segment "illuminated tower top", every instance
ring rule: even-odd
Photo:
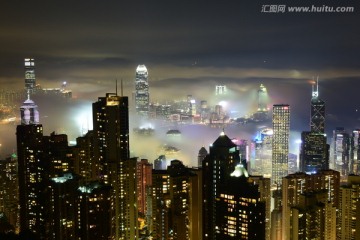
[[[142,115],[147,115],[149,110],[149,94],[148,75],[148,71],[145,65],[139,65],[136,69],[135,84],[135,96],[136,112]]]
[[[28,125],[35,124],[39,124],[39,113],[37,107],[38,107],[30,98],[29,89],[28,91],[28,98],[23,104],[20,108],[21,114],[21,125]]]
[[[31,94],[35,89],[36,85],[35,72],[35,64],[34,59],[30,58],[25,58],[24,64],[25,68],[25,89],[30,91]]]
[[[319,98],[318,82],[317,78],[316,85],[316,89],[315,89],[313,84],[312,89],[311,110],[310,125],[311,131],[314,132],[324,133],[325,131],[325,102]]]
[[[267,95],[267,91],[266,87],[262,84],[261,84],[259,89],[258,92],[258,107],[257,111],[259,111],[263,112],[268,111],[267,102],[268,97]]]

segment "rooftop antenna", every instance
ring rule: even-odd
[[[319,76],[317,76],[316,84],[317,86],[317,90],[316,90],[318,93],[318,86]]]
[[[121,78],[121,97],[123,97],[123,80]]]
[[[116,81],[116,97],[117,95],[117,87],[118,89],[117,84],[117,78]]]

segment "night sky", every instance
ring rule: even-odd
[[[22,89],[24,84],[23,58],[28,57],[35,58],[37,83],[45,87],[58,87],[66,80],[75,97],[93,102],[105,93],[114,91],[115,79],[123,79],[125,94],[131,96],[134,86],[135,69],[138,64],[145,64],[149,71],[150,97],[153,102],[176,97],[183,98],[189,93],[199,100],[209,99],[217,84],[226,84],[238,99],[240,109],[262,82],[267,87],[273,103],[289,103],[292,108],[292,129],[301,131],[308,129],[311,93],[311,80],[319,75],[320,97],[327,102],[327,132],[338,126],[343,126],[348,129],[360,127],[359,116],[360,105],[357,94],[360,86],[360,4],[354,0],[323,1],[319,0],[305,1],[273,0],[196,1],[126,1],[99,1],[63,1],[55,3],[51,1],[1,1],[0,6],[0,77],[1,89]],[[355,8],[354,13],[261,13],[263,5],[279,5],[291,6],[350,6]]]

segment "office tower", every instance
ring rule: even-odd
[[[202,167],[202,162],[208,153],[206,149],[204,148],[206,147],[201,147],[200,151],[199,149],[198,158],[198,167]]]
[[[267,103],[268,105],[268,96],[266,87],[262,84],[261,84],[257,93],[258,106],[257,111],[260,112],[267,112],[268,110]]]
[[[352,131],[351,141],[350,148],[351,146],[350,157],[350,161],[351,159],[350,166],[350,174],[360,175],[360,129],[356,129]]]
[[[166,170],[153,170],[152,191],[153,206],[152,229],[154,239],[198,239],[190,236],[199,236],[199,231],[198,227],[199,221],[199,209],[201,205],[201,202],[199,198],[199,179],[192,169],[186,168],[180,160],[173,160]]]
[[[34,93],[34,92],[36,88],[35,68],[35,64],[34,59],[30,58],[25,58],[24,64],[25,66],[25,90],[30,93]]]
[[[316,90],[315,90],[313,85],[312,93],[311,106],[311,114],[310,123],[311,131],[313,132],[324,133],[325,131],[325,102],[319,98],[318,81],[317,79],[316,84]]]
[[[74,146],[75,161],[74,166],[74,172],[79,175],[83,177],[85,181],[95,180],[100,178],[100,165],[99,161],[95,157],[94,153],[95,149],[94,150],[95,142],[95,134],[93,130],[89,131],[83,136],[76,139],[76,146]]]
[[[89,183],[79,186],[77,193],[77,221],[78,235],[76,239],[86,240],[99,239],[114,239],[111,227],[112,221],[112,208],[111,204],[113,203],[111,190],[110,186],[98,181],[94,181]]]
[[[332,160],[333,169],[334,169],[340,172],[342,177],[345,179],[348,174],[349,176],[350,166],[350,137],[348,133],[346,132],[344,128],[340,127],[338,127],[333,131],[332,148],[332,155],[333,159]]]
[[[294,222],[290,221],[292,218],[292,208],[299,208],[303,209],[308,206],[302,205],[301,195],[313,193],[313,194],[320,193],[324,193],[325,199],[321,200],[322,203],[332,203],[324,210],[329,211],[330,216],[333,216],[333,209],[339,206],[340,173],[333,170],[321,170],[315,174],[309,175],[305,173],[301,172],[289,175],[283,178],[282,189],[282,219],[286,219],[282,223],[282,239],[291,239],[292,234],[297,231],[296,226],[297,222],[293,227]],[[328,224],[334,226],[335,222],[333,217]]]
[[[93,121],[95,137],[95,149],[94,153],[96,160],[100,162],[101,169],[100,170],[101,178],[105,184],[110,184],[112,188],[112,200],[114,200],[112,220],[112,231],[116,239],[121,239],[132,240],[138,237],[136,197],[136,158],[129,159],[129,122],[128,99],[129,98],[115,94],[107,93],[105,97],[99,97],[97,102],[93,103]]]
[[[46,224],[47,208],[45,208],[47,202],[46,191],[47,182],[46,163],[43,157],[43,128],[41,124],[39,124],[39,114],[37,110],[37,107],[33,101],[28,98],[21,107],[21,125],[18,125],[16,130],[17,140],[18,165],[19,181],[19,195],[20,217],[20,231],[29,230],[35,233],[41,238],[46,238],[47,234],[46,229]]]
[[[272,173],[271,168],[272,170],[272,146],[273,130],[268,128],[264,128],[266,129],[261,130],[258,135],[254,141],[254,156],[255,157],[250,160],[250,173],[254,175],[262,175],[265,177],[270,178]]]
[[[326,136],[322,133],[318,132],[302,132],[301,136],[300,159],[300,171],[305,172],[309,174],[314,174],[320,170],[324,170],[329,169],[329,146],[327,142]]]
[[[209,153],[202,162],[203,176],[203,225],[203,239],[216,239],[216,233],[215,229],[218,224],[216,217],[216,199],[220,197],[221,190],[224,188],[235,169],[235,166],[240,163],[239,150],[235,144],[223,132],[210,147]]]
[[[77,216],[78,212],[77,203],[77,192],[79,181],[78,176],[71,173],[64,173],[50,179],[49,186],[48,185],[49,196],[50,196],[47,202],[47,208],[50,208],[49,215],[49,219],[48,223],[50,227],[49,239],[58,240],[72,239],[76,239],[76,234],[79,229],[77,225]]]
[[[290,106],[286,104],[278,104],[273,106],[273,120],[272,118],[273,126],[272,151],[272,178],[271,176],[273,186],[279,184],[281,185],[282,178],[288,175],[288,164],[289,144],[290,122]]]
[[[149,92],[148,75],[148,71],[145,65],[138,65],[136,70],[135,79],[135,100],[136,112],[141,115],[147,116],[149,111]]]
[[[338,239],[350,240],[355,239],[357,240],[360,239],[360,220],[359,222],[360,216],[360,176],[352,175],[348,177],[347,185],[340,187],[340,195],[339,218],[339,226]]]

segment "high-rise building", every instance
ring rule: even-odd
[[[76,139],[76,146],[74,146],[75,159],[74,168],[74,172],[83,177],[85,181],[96,180],[100,178],[100,171],[99,173],[100,165],[98,159],[96,159],[94,154],[95,148],[94,150],[95,142],[95,134],[93,130],[89,131],[83,136]]]
[[[304,193],[299,195],[299,204],[295,206],[291,207],[291,218],[287,220],[291,223],[290,239],[298,240],[315,239],[319,239],[336,240],[336,207],[332,203],[327,201],[327,195],[326,191]]]
[[[77,225],[78,229],[77,234],[77,239],[85,240],[100,239],[115,239],[113,234],[111,225],[113,216],[112,212],[112,208],[111,204],[114,202],[112,199],[111,187],[110,186],[98,181],[94,181],[89,183],[79,186],[77,193]],[[131,239],[129,238],[120,238],[123,239]]]
[[[333,136],[331,149],[332,163],[332,169],[334,169],[340,172],[343,179],[346,179],[346,176],[348,176],[350,172],[350,148],[351,150],[350,141],[350,136],[346,131],[344,128],[340,127],[333,131]]]
[[[94,155],[97,161],[99,161],[101,178],[105,184],[111,185],[112,189],[113,210],[112,215],[112,232],[115,239],[128,240],[138,239],[137,215],[136,180],[136,158],[130,158],[129,147],[129,121],[128,98],[123,96],[119,96],[116,94],[107,93],[105,97],[99,97],[97,102],[93,103],[93,122],[96,141],[95,142]]]
[[[324,133],[325,131],[325,102],[319,98],[318,81],[317,79],[316,86],[316,90],[315,90],[313,85],[312,93],[311,106],[311,114],[310,123],[311,131],[314,132]]]
[[[208,153],[206,149],[204,148],[206,147],[201,147],[200,151],[199,149],[198,158],[198,167],[201,167],[202,166],[202,162]]]
[[[186,240],[193,239],[199,239],[200,232],[199,223],[201,223],[200,216],[201,201],[199,197],[201,192],[200,187],[199,176],[191,169],[185,167],[181,161],[177,160],[173,160],[166,170],[153,170],[152,191],[153,214],[152,219],[152,235],[154,239],[182,239]]]
[[[210,147],[209,153],[202,162],[203,175],[203,239],[265,239],[269,234],[266,223],[270,214],[266,214],[266,209],[270,207],[270,181],[264,181],[262,177],[249,177],[248,173],[240,158],[240,147],[237,145],[223,133],[219,137]]]
[[[141,159],[141,160],[137,162],[137,174],[136,172],[137,178],[137,200],[138,212],[145,216],[147,212],[147,202],[146,200],[148,189],[152,184],[152,173],[153,165],[149,163],[150,162],[146,159]]]
[[[25,58],[24,64],[25,66],[25,90],[30,93],[34,93],[36,87],[35,68],[35,64],[34,59],[30,58]]]
[[[29,230],[35,233],[41,238],[47,238],[46,223],[46,219],[48,209],[45,207],[47,199],[46,195],[47,180],[46,163],[43,157],[43,128],[41,124],[39,124],[39,114],[37,110],[37,107],[33,101],[28,98],[21,107],[21,125],[18,125],[16,130],[17,140],[18,165],[19,183],[19,195],[20,217],[20,230]]]
[[[333,170],[321,170],[315,174],[309,175],[305,173],[301,172],[289,175],[282,179],[282,239],[293,239],[289,236],[295,236],[300,235],[296,226],[298,223],[294,222],[292,209],[297,208],[301,210],[298,215],[299,218],[302,213],[307,214],[313,214],[311,212],[307,213],[306,211],[310,204],[304,204],[303,200],[307,198],[301,198],[301,195],[322,193],[323,198],[320,202],[324,204],[331,203],[326,209],[320,210],[323,211],[327,210],[331,212],[330,216],[334,216],[334,209],[338,208],[339,200],[340,173]],[[336,229],[336,221],[335,217],[327,220],[332,222],[329,225]],[[331,232],[330,227],[327,232]],[[317,201],[313,204],[316,205]],[[324,237],[319,239],[325,239]]]
[[[286,104],[278,104],[273,106],[273,120],[272,118],[273,126],[272,151],[272,185],[280,184],[281,186],[282,178],[288,175],[288,166],[289,144],[290,122],[290,106]]]
[[[322,133],[318,132],[302,132],[301,137],[300,160],[300,171],[305,172],[309,174],[314,174],[320,170],[324,170],[329,169],[329,146],[327,142],[326,136]]]
[[[268,96],[266,87],[262,84],[261,84],[259,89],[258,92],[258,106],[257,111],[262,112],[267,112],[268,110],[268,105],[267,107],[268,101]]]
[[[265,177],[270,178],[272,173],[271,168],[272,170],[272,144],[273,130],[268,128],[264,128],[266,129],[261,130],[258,135],[254,141],[254,156],[250,161],[250,173],[254,175],[262,175]]]
[[[351,142],[350,161],[351,159],[350,166],[350,174],[360,175],[360,129],[356,129],[352,131]]]
[[[349,240],[356,239],[356,240],[360,239],[360,220],[359,222],[360,216],[360,176],[356,175],[352,175],[348,177],[348,181],[347,185],[341,187],[340,190],[339,222],[338,240],[339,239]]]
[[[149,111],[149,92],[148,75],[148,71],[145,65],[138,65],[136,70],[135,79],[135,102],[136,112],[141,115],[147,116]]]
[[[215,95],[225,95],[227,93],[227,89],[226,85],[216,85],[215,90]]]

